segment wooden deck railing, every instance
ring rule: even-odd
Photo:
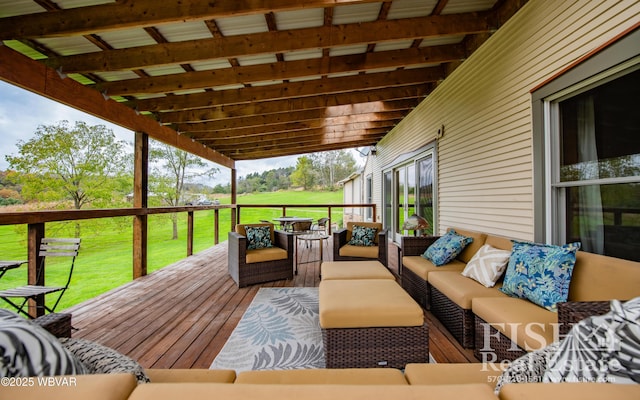
[[[29,284],[37,284],[37,276],[44,276],[44,264],[38,254],[39,243],[45,235],[45,224],[53,222],[64,222],[91,219],[111,218],[131,216],[135,218],[152,215],[180,213],[187,212],[187,243],[186,256],[193,255],[194,229],[194,212],[199,211],[214,210],[214,218],[213,235],[215,244],[219,243],[220,219],[219,214],[220,210],[231,209],[231,229],[233,230],[236,223],[240,223],[241,209],[254,208],[277,208],[282,209],[282,216],[287,215],[287,209],[302,208],[326,208],[330,219],[332,214],[332,209],[339,208],[362,208],[371,207],[375,218],[376,204],[298,204],[280,205],[256,204],[230,205],[191,206],[103,209],[67,210],[35,211],[0,213],[0,225],[27,225],[27,242],[28,264],[27,280]],[[133,274],[134,279],[146,274],[146,261],[147,245],[146,240],[139,240],[134,233],[133,246],[134,269]],[[43,303],[45,299],[39,299],[35,303],[30,304],[29,313],[35,317],[44,309],[36,306]],[[143,228],[144,232],[141,236],[146,238],[146,223]],[[143,260],[134,260],[141,257]]]
[[[373,223],[376,221],[376,204],[290,204],[280,205],[258,204],[237,204],[237,223],[241,223],[241,210],[249,208],[277,208],[281,209],[281,216],[286,216],[292,214],[287,214],[287,210],[296,209],[323,208],[327,208],[327,216],[330,222],[333,221],[332,214],[332,210],[336,208],[344,209],[345,208],[372,208]],[[328,234],[331,234],[331,223],[328,223]]]

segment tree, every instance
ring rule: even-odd
[[[302,186],[305,190],[309,190],[315,185],[316,179],[316,171],[314,170],[312,161],[309,157],[303,156],[297,159],[296,169],[291,175],[291,181],[294,185],[298,186]]]
[[[337,182],[349,176],[356,168],[356,162],[351,153],[344,150],[338,150],[332,151],[310,154],[313,165],[319,176],[320,183],[325,189],[334,190],[337,186]]]
[[[151,191],[166,205],[173,206],[177,206],[184,203],[184,192],[185,184],[198,177],[212,177],[220,170],[217,168],[207,168],[208,166],[201,158],[184,151],[160,142],[152,142],[150,148],[149,154],[150,162],[155,164],[154,172],[149,178],[149,186]],[[170,215],[173,225],[173,230],[172,239],[178,239],[177,218],[177,214],[174,213]]]
[[[99,205],[110,204],[114,196],[114,192],[121,188],[121,180],[125,165],[125,142],[116,140],[114,132],[103,125],[90,126],[78,120],[72,128],[67,121],[62,121],[54,125],[39,125],[33,138],[27,141],[17,141],[19,155],[7,155],[6,159],[12,168],[16,170],[22,187],[22,198],[44,201],[72,200],[74,209],[80,209],[89,204]],[[76,235],[80,235],[80,227],[76,223]]]

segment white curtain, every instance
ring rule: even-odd
[[[599,254],[604,254],[604,226],[600,185],[578,186],[579,207],[582,218],[580,218],[579,231],[582,243],[582,250]],[[598,158],[596,141],[594,101],[592,96],[588,96],[579,102],[577,113],[578,124],[577,128],[578,144],[578,161],[582,168],[581,179],[595,179],[599,178],[598,167]]]

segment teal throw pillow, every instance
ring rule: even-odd
[[[269,248],[273,247],[271,240],[271,236],[270,227],[266,226],[262,226],[256,227],[247,226],[245,229],[247,237],[247,250],[256,249]]]
[[[427,249],[421,256],[431,261],[434,265],[439,266],[445,265],[455,259],[464,249],[467,245],[473,242],[473,238],[460,235],[455,232],[455,230],[451,230],[439,238],[430,246]]]
[[[552,311],[557,311],[556,304],[567,300],[570,282],[576,258],[576,253],[580,246],[579,242],[566,244],[562,246],[514,241],[511,256],[501,291],[513,297],[526,299]]]
[[[354,225],[352,231],[351,239],[348,244],[358,246],[376,246],[375,240],[375,236],[377,232],[377,229],[372,227],[367,227],[356,225]]]

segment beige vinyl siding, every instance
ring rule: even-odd
[[[377,168],[390,164],[398,157],[436,140],[436,131],[444,124],[446,134],[437,142],[438,172],[438,231],[443,232],[447,227],[458,226],[526,240],[534,240],[531,90],[578,59],[638,22],[640,13],[640,1],[587,1],[530,0],[508,23],[499,30],[456,70],[401,123],[378,144]],[[381,173],[374,173],[375,200],[381,208]]]

